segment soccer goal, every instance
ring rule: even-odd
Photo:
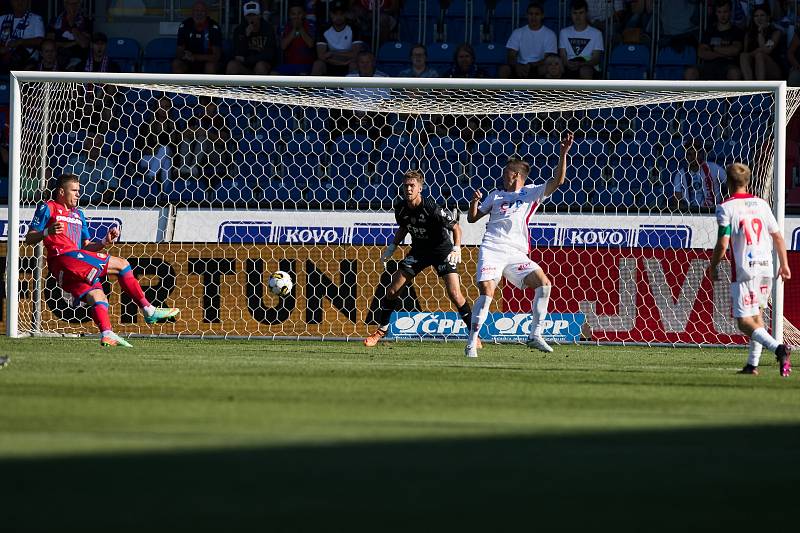
[[[530,220],[531,257],[543,266],[554,285],[545,337],[566,342],[726,345],[743,343],[730,316],[728,280],[714,282],[704,274],[717,233],[712,207],[724,194],[716,169],[737,160],[753,168],[752,191],[770,201],[780,225],[784,225],[785,129],[799,102],[783,83],[599,81],[595,82],[361,78],[239,77],[17,72],[12,77],[11,169],[8,220],[6,329],[9,335],[79,334],[93,331],[86,309],[72,306],[48,273],[41,249],[20,242],[37,202],[49,197],[53,179],[66,171],[81,175],[82,201],[92,235],[101,239],[110,226],[119,226],[122,238],[109,252],[129,259],[151,303],[182,308],[180,320],[153,328],[143,323],[135,305],[109,284],[112,319],[118,332],[145,335],[357,339],[373,328],[375,310],[398,262],[380,263],[380,252],[396,230],[392,207],[403,171],[417,167],[425,173],[425,194],[464,214],[474,189],[488,191],[498,187],[504,163],[514,154],[531,162],[533,182],[550,178],[557,163],[559,136],[568,130],[576,133],[566,182]],[[405,290],[389,336],[396,338],[464,339],[466,330],[433,271],[425,271]],[[525,338],[531,296],[506,285],[495,297],[486,335],[503,342]],[[462,215],[464,261],[460,267],[463,290],[471,302],[477,295],[473,275],[484,222],[469,225]],[[271,271],[290,272],[295,282],[291,294],[280,299],[265,288]],[[784,329],[782,285],[777,283],[768,314],[777,338],[792,328]]]

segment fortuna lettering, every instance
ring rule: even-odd
[[[82,224],[82,220],[80,218],[70,217],[68,216],[58,215],[54,218],[59,222],[65,222],[75,224]]]

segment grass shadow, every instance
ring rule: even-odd
[[[622,432],[567,435],[413,441],[132,454],[0,460],[1,526],[5,532],[44,531],[118,532],[171,531],[358,531],[505,530],[520,524],[524,529],[597,531],[607,528],[647,531],[786,529],[791,519],[789,501],[800,481],[800,467],[795,452],[800,441],[800,425]]]

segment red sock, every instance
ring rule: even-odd
[[[133,275],[130,267],[127,267],[119,272],[118,280],[119,284],[123,291],[127,294],[142,308],[146,307],[150,305],[149,301],[145,297],[142,289],[138,281]]]
[[[95,302],[90,310],[90,314],[93,320],[99,329],[101,333],[107,331],[111,331],[111,326],[108,309],[108,302]]]

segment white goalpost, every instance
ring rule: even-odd
[[[554,282],[545,337],[564,342],[694,345],[735,345],[744,342],[730,317],[729,280],[714,282],[704,274],[716,236],[713,206],[726,191],[708,174],[713,198],[688,176],[687,150],[699,150],[702,170],[741,161],[753,168],[752,192],[766,199],[784,229],[786,126],[800,101],[782,82],[581,81],[209,76],[182,75],[14,72],[11,78],[11,123],[5,326],[8,337],[94,333],[86,309],[72,307],[48,273],[41,248],[25,246],[22,239],[37,203],[49,199],[54,179],[68,171],[81,177],[82,200],[92,235],[100,239],[111,226],[121,227],[121,240],[108,252],[129,259],[150,301],[183,309],[178,321],[151,327],[142,322],[135,305],[114,284],[106,283],[114,328],[123,334],[197,337],[359,339],[374,328],[374,314],[397,262],[382,265],[379,254],[396,229],[392,206],[403,171],[418,167],[426,175],[425,194],[461,214],[465,262],[459,267],[464,294],[472,301],[477,295],[473,275],[484,222],[468,224],[464,215],[473,190],[492,191],[509,156],[520,156],[532,164],[531,180],[547,180],[554,171],[559,135],[568,129],[576,135],[566,182],[530,220],[531,254]],[[456,340],[467,333],[433,271],[421,273],[405,291],[389,338]],[[488,335],[501,343],[525,337],[530,295],[504,285],[487,322]],[[798,331],[783,319],[783,285],[776,282],[768,314],[774,337],[800,343]],[[281,299],[266,290],[269,274],[278,270],[289,272],[296,282],[290,295]]]

